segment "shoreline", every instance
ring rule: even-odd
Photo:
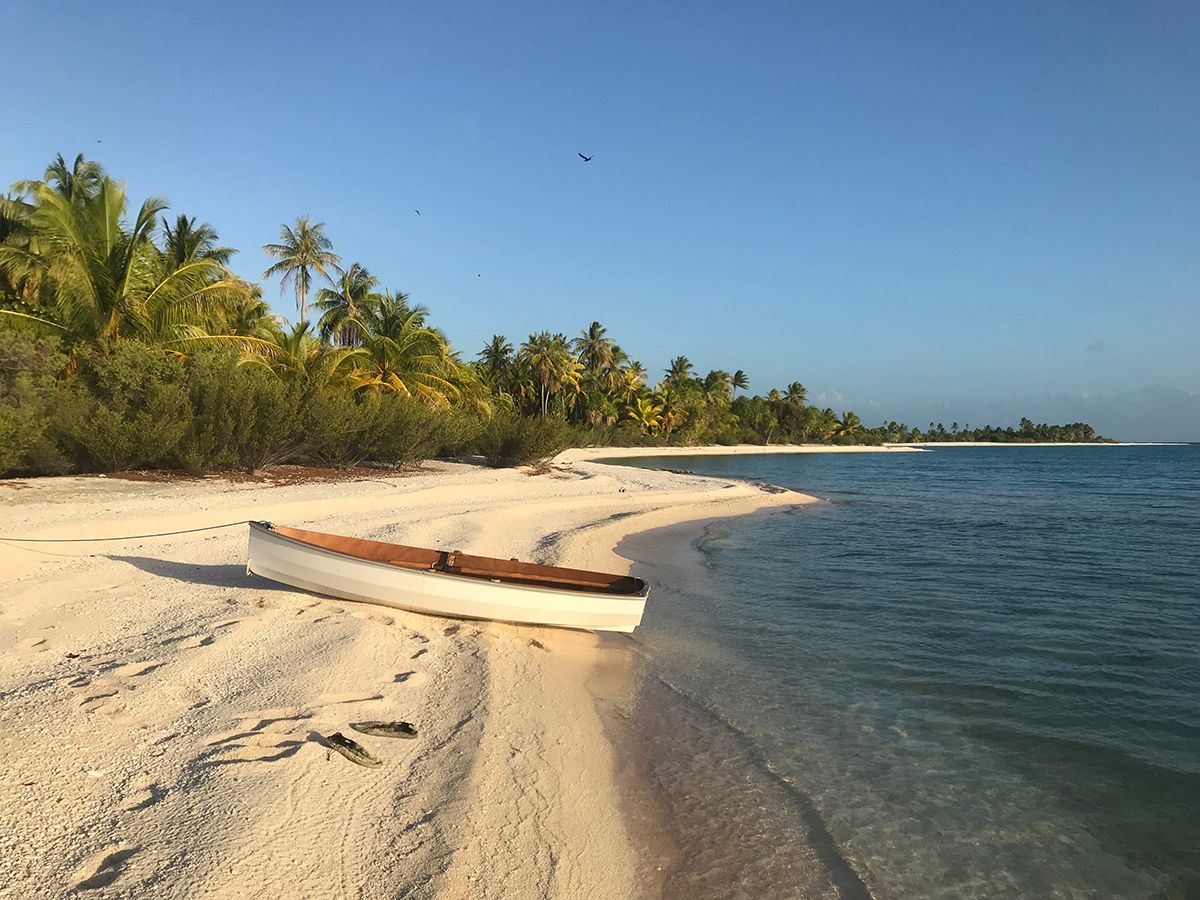
[[[719,646],[659,630],[650,641],[631,635],[638,648],[638,670],[633,691],[617,692],[600,677],[595,692],[619,764],[615,775],[622,783],[629,825],[642,851],[644,895],[679,900],[700,896],[802,897],[871,900],[872,890],[858,866],[837,843],[811,795],[777,772],[753,736],[715,707],[686,671],[678,669],[680,652],[706,670],[721,672],[733,663]],[[802,506],[705,522],[682,522],[628,535],[617,549],[637,576],[661,580],[659,615],[679,626],[679,605],[689,605],[697,596],[715,600],[708,588],[707,555],[703,548],[715,532],[723,535],[761,516],[798,515]],[[765,855],[762,842],[768,834],[774,850]]]
[[[981,447],[1146,447],[1169,446],[1188,446],[1187,442],[1173,442],[1169,441],[1147,442],[1095,441],[1086,442],[1044,441],[1023,442],[1019,441],[1003,442],[973,441],[937,441],[933,442],[917,442],[889,444],[885,446],[896,448]]]
[[[556,457],[554,461],[573,462],[594,462],[612,459],[651,457],[749,455],[774,455],[840,453],[899,453],[926,452],[918,447],[901,445],[766,445],[740,444],[736,445],[705,445],[690,447],[677,446],[659,447],[572,448],[564,451]]]
[[[0,720],[6,753],[0,767],[0,840],[6,847],[0,878],[39,893],[64,897],[80,884],[109,878],[124,891],[147,890],[168,876],[186,889],[236,897],[303,880],[310,890],[392,896],[398,888],[427,896],[637,896],[638,867],[589,677],[597,671],[629,676],[630,647],[613,636],[429,617],[303,594],[244,574],[244,531],[230,530],[123,542],[0,547],[7,596],[0,606],[0,691],[9,698]],[[567,453],[544,475],[441,462],[407,475],[352,482],[273,486],[222,481],[163,483],[87,478],[26,479],[24,489],[1,494],[10,535],[55,537],[145,533],[263,518],[348,534],[622,572],[631,564],[614,550],[624,537],[657,528],[815,502],[804,494],[767,492],[749,483],[597,464]],[[418,742],[362,741],[387,761],[381,769],[363,770],[325,752],[315,738],[344,728],[352,718],[404,718],[420,728]],[[59,798],[53,815],[40,800],[49,791]]]

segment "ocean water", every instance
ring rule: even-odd
[[[640,459],[635,464],[771,482],[816,495],[826,502],[785,512],[714,523],[697,542],[694,528],[622,544],[654,586],[645,620],[635,637],[646,663],[642,702],[631,711],[650,759],[645,772],[672,833],[673,850],[659,858],[667,896],[791,897],[810,892],[859,897],[1200,897],[1200,445],[1178,447],[940,448],[928,453]]]

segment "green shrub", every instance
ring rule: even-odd
[[[523,418],[508,414],[501,414],[494,417],[483,430],[478,439],[478,446],[489,465],[497,468],[524,465],[541,465],[571,445],[572,428],[561,417],[553,416]]]
[[[366,458],[379,463],[399,466],[415,464],[436,455],[449,432],[447,425],[451,415],[449,410],[430,406],[412,398],[390,395],[370,398],[367,404],[372,410],[371,429],[364,435],[363,450]]]
[[[196,472],[235,467],[251,470],[286,462],[301,462],[339,468],[369,462],[391,465],[411,465],[437,454],[443,447],[472,439],[480,426],[475,420],[456,410],[432,407],[419,401],[394,394],[353,393],[345,388],[296,376],[280,377],[259,364],[237,365],[237,353],[219,352],[195,356],[189,368],[187,382],[193,414],[191,423],[180,443],[177,458],[182,467]]]
[[[304,460],[331,467],[340,467],[359,464],[370,455],[378,408],[373,398],[364,398],[362,403],[350,391],[321,387],[307,392],[300,417],[301,455]]]
[[[23,405],[17,397],[7,396],[0,404],[0,476],[19,470],[32,443],[31,436],[44,433],[48,420],[39,410]]]
[[[295,460],[303,453],[305,446],[303,427],[306,392],[301,380],[280,378],[262,366],[238,366],[233,376],[236,387],[239,414],[233,422],[228,437],[229,445],[240,468],[250,471]]]
[[[303,422],[303,385],[293,380],[284,380],[261,365],[237,365],[237,354],[227,351],[195,356],[189,367],[187,380],[190,403],[193,411],[191,423],[180,442],[177,458],[181,467],[197,472],[225,468],[237,468],[253,471],[264,466],[288,461],[298,456],[304,449]]]
[[[636,424],[625,422],[612,426],[597,425],[589,426],[573,426],[570,446],[579,447],[629,447],[654,446],[661,443],[660,439],[643,431]]]
[[[66,461],[48,433],[55,404],[56,382],[55,375],[65,367],[67,360],[50,342],[19,331],[6,329],[0,332],[0,475],[21,471],[63,472],[67,469]]]
[[[165,467],[174,462],[180,441],[191,425],[192,410],[185,381],[184,363],[158,349],[130,342],[96,347],[79,360],[78,371],[62,383],[52,428],[72,458],[84,467],[107,471],[144,467]]]
[[[438,449],[434,452],[433,456],[453,457],[477,453],[479,437],[491,419],[478,410],[452,408],[441,412],[442,432]]]

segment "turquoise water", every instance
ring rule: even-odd
[[[636,633],[663,684],[737,736],[739,749],[717,767],[683,759],[662,780],[713,780],[702,792],[733,821],[780,821],[810,815],[858,880],[840,893],[884,897],[1200,897],[1200,445],[1183,447],[947,448],[919,454],[661,458],[636,464],[766,481],[817,495],[828,502],[790,512],[718,523],[673,566],[644,568],[654,587],[644,626]],[[773,863],[770,835],[759,834],[739,851],[739,869],[760,865],[758,889],[738,885],[747,894],[790,896],[791,863]],[[721,894],[722,862],[697,853],[688,865],[712,871],[683,873]],[[793,801],[754,789],[752,770],[788,785]],[[750,795],[755,808],[738,810]]]

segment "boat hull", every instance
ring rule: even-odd
[[[646,592],[632,596],[503,583],[464,577],[444,572],[407,569],[384,562],[362,559],[307,544],[255,524],[250,527],[247,572],[297,588],[338,598],[434,615],[602,631],[631,632],[640,624],[646,601]]]

